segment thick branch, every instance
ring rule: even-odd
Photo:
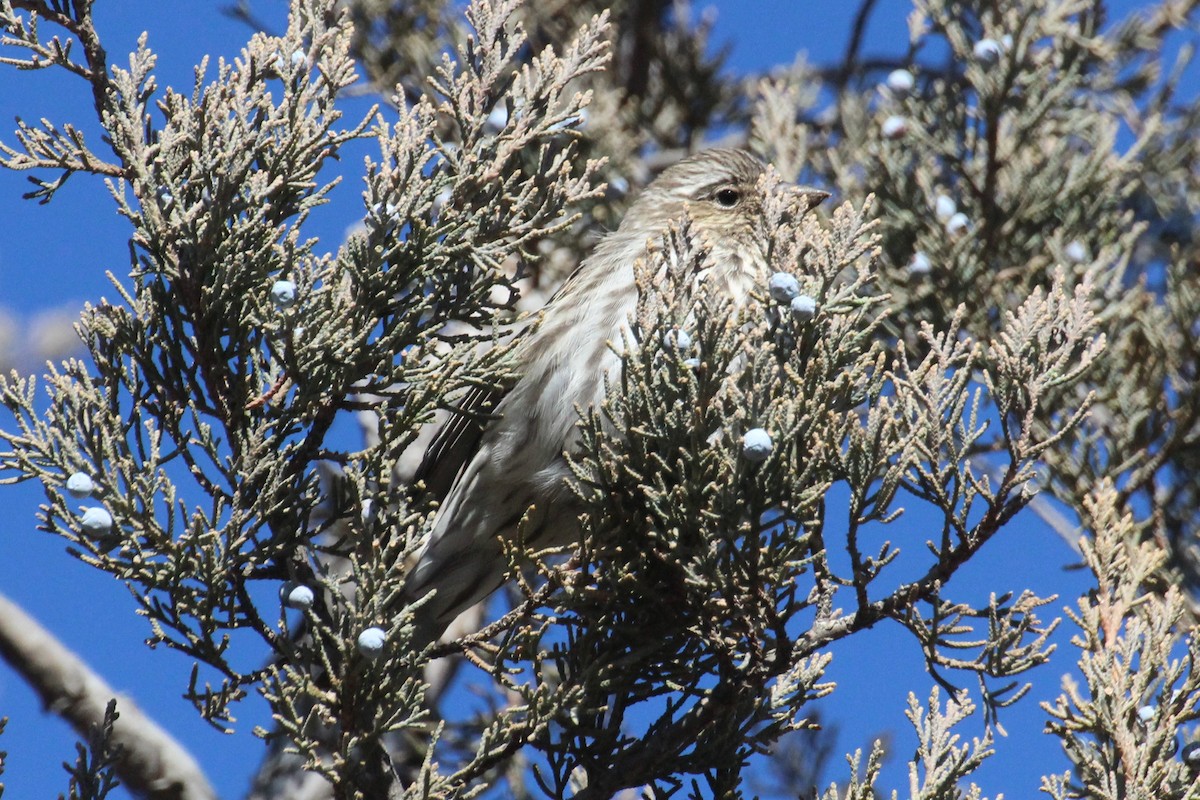
[[[117,757],[118,778],[136,794],[158,800],[215,800],[216,794],[193,757],[164,730],[143,714],[129,698],[120,696],[79,658],[16,604],[0,594],[0,656],[34,688],[47,708],[68,722],[84,739],[93,727],[102,724],[108,701],[117,697],[119,717],[113,726],[113,743],[120,748]]]

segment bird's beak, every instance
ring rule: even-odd
[[[804,212],[809,212],[830,196],[830,193],[819,189],[805,186],[798,186],[793,189],[799,200],[799,203]]]

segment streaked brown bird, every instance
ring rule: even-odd
[[[607,234],[549,302],[537,327],[518,346],[519,378],[502,400],[477,390],[464,401],[465,410],[494,407],[496,419],[482,428],[468,414],[455,417],[434,440],[418,475],[433,492],[445,495],[428,540],[406,580],[404,593],[410,601],[437,592],[418,612],[417,645],[435,641],[458,615],[502,586],[509,566],[501,542],[515,538],[518,525],[527,512],[526,543],[539,548],[567,544],[579,537],[578,507],[566,481],[570,474],[565,455],[578,441],[577,409],[599,404],[603,397],[605,372],[616,374],[621,360],[608,344],[621,341],[621,329],[635,311],[637,299],[634,265],[672,224],[686,220],[708,255],[696,279],[705,282],[707,291],[725,291],[737,302],[744,302],[754,284],[765,285],[768,271],[763,238],[764,165],[747,152],[714,147],[669,167],[641,193],[616,231]],[[801,207],[808,211],[828,195],[822,191],[801,189]]]

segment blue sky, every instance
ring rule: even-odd
[[[5,514],[0,526],[0,587],[94,665],[117,689],[127,692],[198,755],[223,797],[241,797],[256,760],[250,726],[265,723],[258,705],[244,704],[236,736],[222,736],[203,723],[180,697],[190,663],[175,654],[148,650],[142,643],[148,631],[123,586],[67,556],[59,539],[36,531],[34,515],[41,494],[33,487],[0,488]],[[0,307],[27,320],[47,310],[115,295],[105,271],[124,277],[128,270],[127,230],[100,180],[76,176],[48,207],[19,199],[29,187],[23,175],[0,171]],[[892,730],[895,756],[906,758],[916,746],[902,714],[908,690],[925,699],[931,685],[915,642],[882,625],[837,647],[831,675],[841,686],[824,708],[843,730],[842,750],[867,745],[871,735]],[[790,0],[724,0],[718,3],[714,42],[732,45],[731,69],[741,72],[792,61],[799,50],[817,64],[837,59],[846,48],[852,3],[807,3]],[[160,54],[158,84],[191,87],[193,66],[205,55],[233,57],[249,35],[244,27],[217,13],[219,2],[169,4],[154,0],[96,4],[100,30],[113,63],[122,63],[142,29],[150,30],[150,46]],[[1042,595],[1060,593],[1067,602],[1085,585],[1083,573],[1062,571],[1073,555],[1060,538],[1029,514],[1021,517],[956,578],[953,586],[979,599],[992,592],[1030,588]],[[55,765],[73,757],[74,733],[41,708],[20,679],[0,665],[0,715],[11,717],[0,748],[9,752],[4,779],[10,797],[50,797],[66,789],[65,775]],[[1055,742],[1041,733],[1043,718],[1036,701],[1057,695],[1062,661],[1034,672],[1035,692],[1001,719],[1011,735],[998,743],[999,754],[977,778],[989,796],[1033,797],[1041,773],[1066,769]],[[81,81],[56,72],[18,73],[6,67],[0,75],[0,141],[13,142],[11,118],[48,118],[57,123],[86,120],[91,101]],[[866,55],[899,54],[906,48],[908,3],[883,0],[866,37]],[[335,192],[335,203],[319,215],[314,233],[332,250],[360,210],[360,184],[352,177]],[[253,4],[265,17],[279,19],[285,4],[263,0]],[[900,788],[908,782],[902,766],[893,760],[886,788]],[[914,522],[907,545],[920,547],[927,534]],[[966,737],[983,735],[981,723],[961,729]],[[1114,4],[1118,14],[1139,4],[1127,1]],[[343,162],[352,176],[357,162]]]

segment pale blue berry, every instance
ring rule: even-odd
[[[663,342],[666,348],[681,351],[686,351],[691,349],[693,343],[689,334],[683,330],[676,329],[667,332],[663,338]]]
[[[881,132],[884,137],[890,140],[897,140],[902,138],[908,133],[908,121],[905,117],[898,115],[893,115],[886,118],[881,125]]]
[[[293,281],[285,280],[279,280],[274,282],[271,289],[271,298],[275,305],[283,309],[291,307],[296,302],[296,286]]]
[[[286,55],[282,52],[278,52],[274,61],[276,72],[281,75],[285,75],[307,64],[307,56],[304,50],[298,48],[289,55]]]
[[[1089,260],[1089,254],[1085,245],[1076,239],[1068,243],[1064,249],[1064,254],[1068,260],[1074,263],[1083,263]]]
[[[1181,759],[1188,767],[1194,771],[1200,770],[1200,742],[1191,742],[1183,747],[1181,754]]]
[[[916,251],[913,255],[908,265],[908,271],[910,275],[918,276],[930,273],[932,269],[932,265],[928,256],[922,251]]]
[[[954,237],[960,236],[966,233],[970,227],[970,220],[968,216],[961,212],[955,213],[946,220],[945,227],[947,233]]]
[[[684,360],[683,363],[687,368],[694,370],[699,368],[700,364],[700,360],[695,357],[691,357]]]
[[[792,299],[798,295],[800,291],[799,282],[792,274],[781,272],[776,272],[769,279],[768,287],[770,296],[777,302],[781,304],[790,303]]]
[[[586,128],[587,116],[582,112],[568,116],[546,127],[547,132],[560,132],[570,130],[576,130]]]
[[[1137,713],[1139,720],[1143,723],[1148,723],[1153,720],[1157,713],[1157,708],[1152,705],[1146,705],[1139,708]]]
[[[67,479],[66,488],[69,494],[78,499],[86,498],[92,494],[95,488],[93,480],[88,474],[81,472],[76,472]]]
[[[766,460],[771,454],[773,450],[773,442],[768,432],[761,428],[755,428],[746,432],[742,438],[742,454],[745,459],[754,463],[760,463]]]
[[[502,104],[496,106],[489,114],[485,121],[484,127],[485,131],[494,134],[499,132],[505,128],[508,122],[509,117],[507,108]]]
[[[281,599],[284,605],[290,608],[301,610],[306,610],[312,607],[315,597],[313,590],[308,586],[294,582],[289,582],[284,584],[280,591]]]
[[[373,660],[379,658],[382,654],[387,640],[386,633],[381,627],[369,627],[360,633],[357,639],[357,648],[362,655]]]
[[[995,64],[999,61],[1004,49],[1003,45],[995,39],[986,38],[978,41],[973,48],[973,52],[976,59],[985,66],[991,66]]]
[[[815,316],[817,305],[816,299],[808,295],[798,295],[790,302],[790,310],[794,318],[802,322],[808,322]]]
[[[935,213],[939,221],[945,223],[958,212],[957,205],[953,198],[945,194],[939,194],[935,200]]]
[[[94,535],[101,535],[110,532],[113,525],[113,519],[110,513],[103,507],[85,508],[81,520],[81,527],[87,533]]]
[[[886,83],[889,89],[896,94],[900,96],[907,95],[913,88],[915,84],[915,79],[913,75],[909,70],[900,68],[892,71],[887,76]]]
[[[433,200],[430,209],[430,214],[432,218],[436,220],[440,215],[447,203],[452,199],[452,191],[451,187],[446,187],[439,192]]]

